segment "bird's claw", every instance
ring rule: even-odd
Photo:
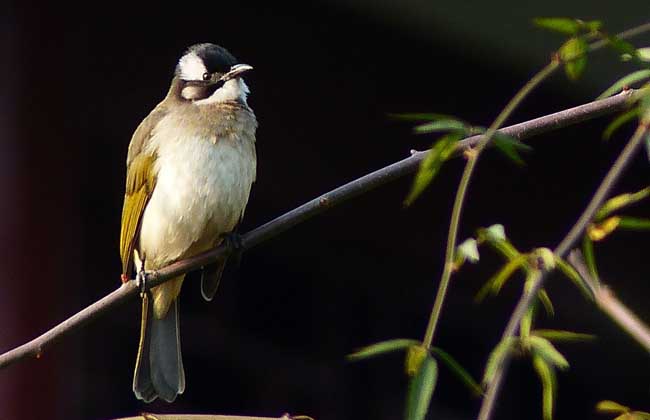
[[[138,271],[135,281],[136,281],[136,286],[139,288],[141,297],[142,297],[146,294],[147,288],[146,289],[147,274],[143,268],[142,270]]]
[[[241,261],[244,250],[243,241],[242,236],[237,232],[233,231],[222,235],[224,239],[225,244],[230,252],[230,257],[235,264],[235,266],[239,266]]]

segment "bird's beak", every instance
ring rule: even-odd
[[[238,64],[233,66],[232,66],[229,72],[223,75],[220,80],[224,82],[239,77],[244,73],[248,71],[253,69],[253,67],[249,65],[245,64]]]

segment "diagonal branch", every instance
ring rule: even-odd
[[[593,278],[587,267],[581,252],[575,248],[569,255],[568,260],[571,264],[585,281],[593,293],[596,305],[650,353],[650,328],[635,314],[620,301],[617,298],[614,293],[609,287],[602,285]]]
[[[602,205],[612,189],[636,153],[643,144],[643,140],[650,128],[642,122],[624,148],[597,189],[587,206],[573,226],[553,252],[557,256],[563,258],[580,238],[598,210]],[[531,287],[521,296],[507,324],[502,336],[502,340],[515,336],[521,322],[532,302],[542,287],[549,272],[543,271],[533,278]],[[478,420],[489,420],[511,358],[505,356],[488,387],[479,412]]]
[[[415,152],[409,157],[354,180],[314,199],[243,235],[241,244],[245,250],[255,246],[328,209],[415,171],[427,152]],[[27,343],[0,355],[0,369],[30,357],[40,357],[46,347],[55,343],[59,340],[97,317],[138,294],[138,288],[134,281],[129,281],[113,292],[82,310],[43,334]],[[592,102],[498,130],[519,140],[623,110],[628,106],[628,100],[635,91],[628,90],[616,96]],[[227,254],[229,250],[224,245],[191,258],[179,261],[159,270],[148,273],[146,285],[151,288],[177,276],[200,268]],[[469,137],[458,143],[458,151],[477,145],[484,136],[478,135]]]

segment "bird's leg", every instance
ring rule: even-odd
[[[239,266],[241,262],[244,250],[242,237],[237,231],[233,231],[228,233],[222,234],[225,243],[230,252],[230,257],[235,265],[235,268]]]

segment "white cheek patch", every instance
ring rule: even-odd
[[[197,100],[194,103],[198,105],[204,105],[223,102],[234,101],[238,101],[244,104],[247,104],[247,97],[250,92],[248,87],[242,78],[236,78],[228,81],[220,88],[215,91],[212,95],[205,99]]]
[[[180,78],[184,80],[202,80],[203,74],[207,72],[207,70],[202,60],[194,51],[183,56],[179,61]]]

